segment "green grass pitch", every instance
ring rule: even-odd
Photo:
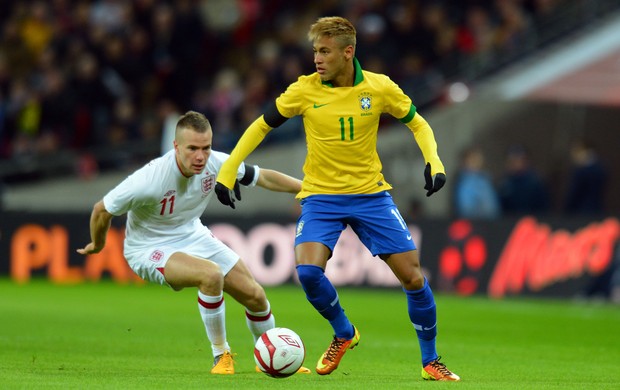
[[[338,370],[329,376],[299,375],[283,379],[274,379],[254,371],[252,339],[246,327],[243,308],[230,297],[226,298],[228,338],[236,357],[236,374],[232,376],[209,375],[212,359],[210,348],[197,310],[196,291],[191,289],[177,292],[158,286],[117,285],[111,282],[60,286],[37,280],[21,286],[2,278],[0,282],[0,388],[5,389],[288,389],[431,389],[448,388],[471,389],[620,389],[620,306],[539,299],[520,299],[490,300],[484,297],[460,297],[437,294],[439,325],[438,349],[448,367],[461,376],[460,383],[428,383],[420,378],[420,355],[414,331],[407,317],[405,298],[400,290],[340,288],[339,295],[348,315],[361,331],[360,345],[345,356]],[[294,329],[305,342],[307,353],[305,365],[313,369],[317,359],[331,341],[331,327],[309,306],[299,285],[266,288],[278,326]]]

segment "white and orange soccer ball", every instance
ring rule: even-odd
[[[295,374],[303,364],[305,357],[305,347],[299,335],[290,329],[280,327],[271,329],[262,334],[255,344],[254,355],[255,361],[260,370],[269,376],[276,378],[284,378]]]

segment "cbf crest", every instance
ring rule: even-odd
[[[372,96],[371,94],[367,92],[362,92],[358,97],[360,103],[360,107],[363,112],[367,112],[371,110],[372,106]]]
[[[294,236],[298,237],[301,236],[304,225],[304,221],[302,220],[298,222],[296,229],[296,235]]]
[[[201,187],[203,194],[208,195],[213,188],[215,180],[215,175],[207,175],[206,177],[202,178]]]

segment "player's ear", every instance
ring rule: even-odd
[[[344,51],[346,59],[348,60],[352,59],[354,57],[355,51],[354,47],[351,45],[347,45],[349,46],[346,46]]]

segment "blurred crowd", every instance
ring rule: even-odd
[[[166,140],[161,149],[169,148],[165,127],[181,113],[191,109],[205,113],[215,128],[214,147],[227,152],[251,121],[299,75],[313,72],[312,52],[306,38],[307,27],[320,15],[342,15],[353,21],[358,31],[358,58],[364,68],[389,74],[410,95],[419,107],[440,102],[447,83],[456,77],[471,78],[488,71],[532,46],[535,40],[571,0],[491,0],[487,1],[367,0],[294,2],[283,0],[183,0],[173,1],[151,0],[26,0],[0,2],[0,161],[54,153],[58,150],[84,151],[96,147],[115,147],[131,141]],[[300,122],[291,121],[287,128],[269,135],[267,142],[278,142],[302,135]]]
[[[460,157],[459,169],[455,177],[452,198],[453,215],[460,218],[477,219],[493,219],[504,216],[543,215],[560,210],[564,215],[583,216],[602,216],[607,212],[606,197],[611,177],[608,164],[600,157],[598,149],[592,141],[584,138],[575,138],[570,144],[566,163],[569,168],[560,189],[552,188],[550,180],[544,176],[532,161],[529,150],[525,146],[517,144],[511,145],[505,153],[504,165],[499,174],[494,175],[489,171],[482,148],[476,145],[464,149]],[[559,197],[554,203],[553,194]]]

